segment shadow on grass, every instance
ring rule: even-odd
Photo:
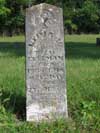
[[[2,96],[0,98],[2,104],[4,105],[5,109],[6,109],[11,112],[15,114],[17,119],[23,120],[22,121],[26,119],[26,97],[25,96],[20,94],[16,91],[15,90],[13,91],[8,91],[5,89],[6,90],[2,90]]]
[[[10,42],[12,43],[8,42],[0,42],[0,52],[3,53],[8,53],[8,56],[25,56],[25,43],[23,42]]]
[[[69,58],[76,59],[81,59],[79,58],[83,59],[86,58],[95,59],[99,59],[100,57],[100,48],[98,45],[97,47],[95,43],[90,43],[76,42],[66,42],[65,44],[65,48],[66,58],[71,59]]]
[[[80,58],[82,59],[87,58],[96,59],[100,58],[100,48],[98,45],[97,47],[95,43],[91,43],[75,42],[65,42],[65,48],[66,58],[80,59]],[[7,56],[25,56],[25,43],[23,42],[12,42],[14,43],[6,42],[0,42],[0,52],[4,53],[8,53]],[[6,56],[6,54],[4,55],[3,53],[3,56]]]

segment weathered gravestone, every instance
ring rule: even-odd
[[[35,121],[48,120],[48,121],[52,119],[65,118],[68,116],[67,111],[66,84],[65,75],[66,74],[65,67],[65,60],[64,45],[64,41],[63,24],[62,9],[48,4],[43,4],[37,5],[27,9],[26,14],[26,78],[27,98],[27,121]]]

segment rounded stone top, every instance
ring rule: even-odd
[[[45,3],[40,3],[42,4],[34,5],[26,9],[26,11],[30,11],[36,9],[41,9],[39,10],[43,9],[56,10],[62,10],[62,8],[52,5]]]

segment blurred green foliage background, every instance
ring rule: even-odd
[[[25,17],[25,9],[33,5],[35,5],[40,3],[44,3],[52,4],[59,7],[63,8],[64,15],[64,19],[65,33],[71,34],[75,33],[79,34],[84,33],[100,33],[100,1],[98,0],[12,0],[0,0],[0,35],[6,36],[4,35],[10,36],[14,35],[23,34],[24,33]]]

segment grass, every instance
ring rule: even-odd
[[[25,122],[25,100],[26,102],[25,93],[25,46],[24,44],[25,40],[23,36],[8,38],[10,37],[0,38],[0,133],[90,133],[100,133],[100,73],[100,47],[96,47],[96,38],[100,36],[100,35],[66,35],[65,39],[66,61],[67,89],[69,117],[68,120],[60,120],[53,122],[50,124],[44,122],[39,124]]]

